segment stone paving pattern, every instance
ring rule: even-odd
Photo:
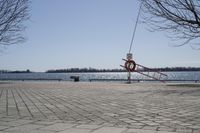
[[[19,82],[0,82],[0,133],[83,133],[176,133],[200,133],[200,86],[188,86],[184,85],[180,86],[175,86],[170,84],[154,83],[135,83],[131,84],[119,83],[97,83],[81,82],[77,83],[69,82]]]

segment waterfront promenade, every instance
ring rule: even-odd
[[[196,84],[192,85],[181,85],[157,83],[136,83],[130,84],[106,82],[80,82],[76,83],[72,82],[29,82],[14,81],[10,82],[0,82],[0,133],[200,133],[200,85]]]

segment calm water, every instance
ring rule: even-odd
[[[0,80],[25,80],[23,79],[32,80],[44,79],[48,80],[55,79],[59,79],[69,81],[70,79],[71,81],[70,76],[79,76],[81,81],[89,81],[89,79],[126,79],[127,77],[127,73],[123,72],[118,73],[116,72],[112,72],[114,73],[107,72],[109,73],[24,73],[16,74],[12,73],[8,74],[0,74]],[[166,72],[164,73],[168,75],[168,79],[177,80],[200,80],[200,71],[196,71],[198,72]],[[132,78],[135,79],[149,79],[137,73],[132,73]]]

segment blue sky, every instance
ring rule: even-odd
[[[120,68],[120,64],[124,63],[121,59],[125,57],[130,45],[131,37],[139,6],[138,0],[32,0],[30,10],[31,16],[31,20],[27,22],[27,30],[24,32],[27,39],[26,43],[6,47],[0,55],[1,64],[0,65],[0,69],[15,70],[24,70],[29,69],[33,71],[44,71],[50,69],[56,69],[76,67],[85,68],[83,67],[104,68]],[[170,39],[166,37],[167,33],[161,32],[148,32],[148,26],[144,24],[139,24],[138,27],[133,45],[132,52],[136,63],[144,65],[148,67],[185,66],[189,66],[200,67],[200,51],[194,50],[188,45],[180,47],[173,47],[173,43]]]

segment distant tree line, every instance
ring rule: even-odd
[[[46,73],[80,73],[85,72],[83,73],[88,72],[125,72],[125,70],[121,69],[103,69],[89,68],[71,68],[67,69],[63,69],[51,70],[47,70]]]
[[[126,70],[124,69],[104,69],[88,68],[70,68],[66,69],[58,69],[52,70],[48,70],[44,73],[85,73],[102,72],[126,72]],[[164,72],[171,71],[200,71],[200,67],[167,67],[163,68],[151,68],[152,71],[160,71]],[[28,69],[27,70],[21,71],[16,71],[18,70],[14,71],[4,70],[0,70],[0,73],[34,73]],[[144,71],[146,70],[142,70],[140,71]]]
[[[153,70],[160,71],[200,71],[200,67],[168,67],[164,68],[153,68]]]
[[[70,69],[65,69],[49,70],[45,72],[48,73],[80,73],[85,72],[83,73],[88,72],[126,72],[126,70],[122,69],[103,69],[87,68],[68,68]],[[153,68],[150,70],[155,71],[200,71],[200,67],[167,67],[163,68]]]
[[[0,73],[32,73],[28,68],[27,70],[21,71],[16,70],[16,71],[3,70],[0,70]]]

